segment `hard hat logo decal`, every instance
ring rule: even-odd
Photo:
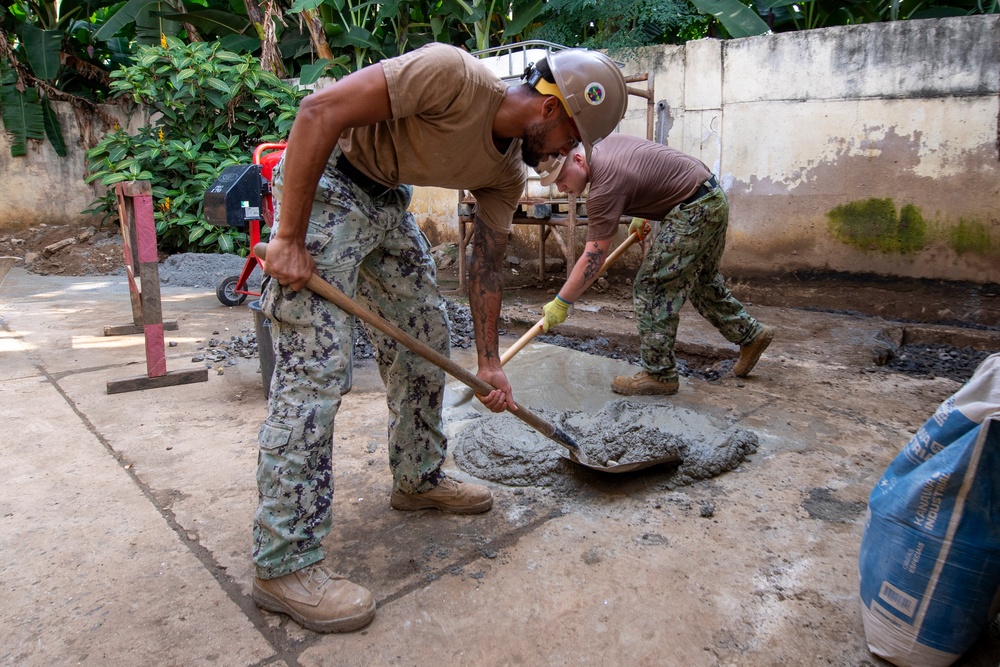
[[[586,87],[585,92],[586,98],[589,104],[594,105],[598,105],[602,103],[606,97],[604,86],[597,82],[592,82]]]

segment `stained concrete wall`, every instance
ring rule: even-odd
[[[724,41],[704,39],[682,46],[650,47],[625,64],[626,74],[653,72],[657,110],[654,138],[699,157],[720,176],[733,208],[723,270],[730,275],[812,270],[858,272],[924,278],[1000,282],[1000,17],[993,15],[843,27]],[[84,184],[84,147],[101,129],[59,107],[71,154],[59,159],[47,143],[34,143],[26,158],[10,158],[7,136],[0,134],[0,229],[60,220],[87,220],[79,214],[95,197],[95,189]],[[433,242],[457,240],[457,192],[419,187],[412,209]],[[646,102],[633,96],[620,131],[643,137],[646,132]],[[533,258],[538,229],[521,226],[515,236],[514,248]],[[630,252],[619,264],[635,265],[638,259]]]
[[[717,166],[731,199],[732,221],[726,264],[735,269],[820,269],[992,282],[1000,282],[1000,165],[998,153],[998,106],[1000,17],[982,17],[902,22],[795,33],[717,44],[721,53],[722,107],[696,106],[704,121],[694,126],[695,136],[680,139],[685,147],[693,147],[713,130],[704,120],[709,117],[721,127],[721,157]],[[891,199],[891,206],[876,204],[872,199]],[[685,117],[693,107],[686,99]]]
[[[653,72],[657,106],[656,139],[696,156],[720,176],[731,203],[730,231],[722,270],[728,274],[777,273],[791,271],[839,271],[940,279],[1000,282],[1000,148],[998,136],[998,91],[1000,87],[1000,17],[994,15],[841,27],[725,41],[705,39],[682,46],[643,49],[640,59],[626,63],[626,74]],[[437,238],[456,237],[454,210],[441,210],[435,215],[425,208],[421,217]],[[633,98],[620,131],[645,136],[645,100]],[[515,232],[519,247],[537,243],[537,231],[524,227]]]
[[[55,101],[52,106],[58,115],[67,149],[67,157],[59,157],[48,141],[29,141],[27,155],[20,157],[12,157],[10,151],[11,142],[8,133],[0,131],[0,170],[3,186],[0,190],[0,233],[46,224],[78,223],[82,225],[98,223],[99,218],[82,214],[103,191],[103,186],[85,184],[86,150],[97,143],[110,127],[110,119],[74,111],[69,103]],[[105,106],[104,111],[106,117],[115,117],[124,123],[126,116],[119,106]]]

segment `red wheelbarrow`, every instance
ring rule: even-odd
[[[204,200],[204,213],[207,221],[218,226],[229,226],[248,232],[251,249],[261,241],[261,222],[270,226],[273,222],[273,204],[270,184],[274,169],[282,155],[286,144],[282,143],[262,143],[254,150],[252,165],[236,165],[225,168],[206,193]],[[224,278],[218,285],[216,291],[219,301],[225,306],[236,306],[242,304],[248,296],[260,296],[259,292],[247,290],[247,283],[254,270],[260,265],[260,260],[250,251],[240,274]]]

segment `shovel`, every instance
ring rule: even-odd
[[[482,395],[490,393],[494,388],[455,362],[408,334],[380,316],[363,307],[338,289],[314,273],[307,282],[307,288],[328,300],[343,310],[364,321],[437,366]],[[569,459],[586,467],[602,471],[625,472],[628,465],[608,467],[592,464],[587,458],[576,441],[561,429],[522,407],[511,413],[539,432],[567,449]],[[267,243],[259,243],[253,247],[254,254],[262,260],[266,260]]]
[[[508,361],[522,349],[535,337],[544,330],[544,316],[502,354],[500,358],[501,366],[505,365]],[[613,262],[617,260],[629,247],[639,240],[638,232],[634,232],[606,258],[595,279],[603,275]],[[469,390],[463,390],[455,401],[454,406],[462,405],[472,399],[473,392]]]

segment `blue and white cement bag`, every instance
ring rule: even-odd
[[[859,561],[860,589],[866,638],[871,652],[901,667],[944,667],[953,663],[976,641],[1000,609],[1000,353],[989,356],[960,390],[946,400],[896,457],[871,493]]]

